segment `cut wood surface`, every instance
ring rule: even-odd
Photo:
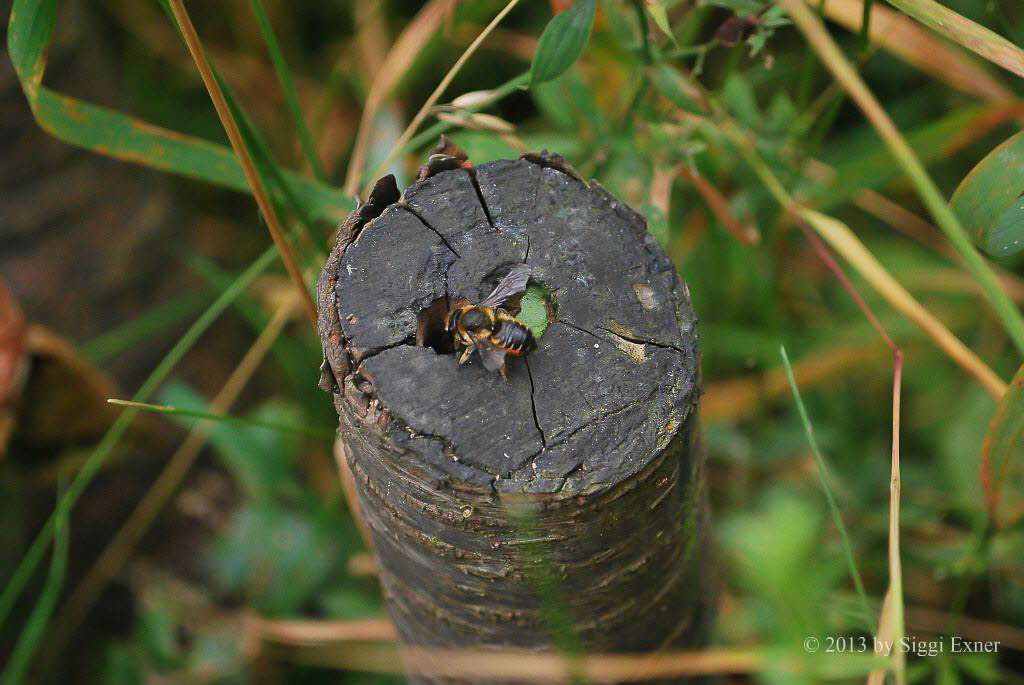
[[[550,609],[539,602],[533,569],[551,566],[575,633],[588,650],[639,650],[699,644],[705,635],[711,597],[705,541],[707,527],[702,455],[693,445],[699,377],[695,322],[688,294],[663,250],[647,232],[644,220],[597,184],[584,182],[558,156],[528,155],[523,159],[427,171],[400,196],[391,177],[379,181],[369,200],[346,221],[318,286],[320,325],[326,360],[323,387],[333,392],[347,459],[354,475],[364,518],[373,538],[390,611],[402,638],[414,644],[551,646]],[[508,380],[484,369],[476,355],[461,368],[442,334],[444,312],[456,297],[478,303],[513,266],[526,262],[532,268],[531,285],[548,295],[549,325],[528,358],[510,358]],[[532,543],[540,543],[539,559],[526,552]]]

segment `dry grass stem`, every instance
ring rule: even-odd
[[[506,15],[518,4],[519,0],[510,0],[505,6],[466,49],[456,62],[446,74],[418,111],[386,157],[371,175],[371,179],[375,179],[389,167],[402,152],[405,146],[409,141],[464,65],[472,56],[487,37],[497,26]],[[364,186],[364,195],[368,195],[371,186]]]
[[[889,3],[918,20],[936,32],[962,45],[995,64],[1024,79],[1024,50],[992,31],[974,22],[933,0],[888,0]]]
[[[807,6],[803,0],[779,0],[829,70],[860,108],[904,171],[941,229],[963,259],[966,267],[984,289],[990,304],[1019,351],[1024,352],[1024,316],[1006,295],[989,264],[978,252],[944,198],[903,136],[854,68],[829,35],[821,21]]]
[[[184,441],[170,458],[160,474],[124,523],[93,564],[71,595],[55,621],[48,647],[54,654],[58,652],[74,632],[105,588],[121,569],[159,512],[174,493],[197,458],[216,426],[214,421],[200,421],[193,427]],[[292,299],[280,307],[243,357],[210,404],[210,413],[226,413],[236,401],[295,311],[296,300]]]
[[[695,170],[683,165],[679,172],[691,182],[719,223],[743,245],[750,247],[760,244],[761,240],[761,234],[756,225],[742,222],[732,211],[726,197],[702,175]]]
[[[870,37],[872,42],[881,46],[923,72],[963,92],[988,100],[1006,100],[1015,98],[1013,92],[967,55],[952,47],[933,33],[901,13],[876,2],[872,6]],[[863,0],[830,0],[822,7],[826,17],[855,33],[860,31],[863,14]]]
[[[702,675],[755,672],[769,668],[785,672],[799,672],[806,669],[799,663],[768,659],[753,651],[726,649],[645,654],[589,655],[570,662],[562,654],[526,649],[437,649],[408,647],[396,649],[394,645],[370,645],[347,644],[328,648],[299,649],[294,654],[294,660],[316,665],[371,672],[414,675],[432,678],[472,679],[481,681],[510,680],[521,682],[569,683],[576,673],[590,683],[634,682]]]
[[[178,24],[187,47],[194,61],[211,99],[234,152],[240,163],[258,206],[266,222],[268,229],[288,273],[299,293],[304,310],[314,328],[317,323],[316,308],[308,288],[303,278],[297,257],[285,234],[284,228],[273,203],[258,173],[218,82],[208,61],[197,33],[182,0],[168,0],[170,8]]]
[[[799,214],[877,290],[895,308],[917,324],[946,354],[975,378],[997,400],[1005,393],[1007,385],[977,355],[963,344],[951,331],[912,296],[878,261],[874,256],[854,234],[847,225],[833,218],[807,208],[798,208]]]
[[[374,75],[361,115],[357,135],[353,146],[344,186],[345,192],[351,195],[358,192],[365,164],[368,147],[372,137],[374,123],[381,105],[449,14],[456,0],[432,0],[425,4],[403,30],[390,49],[383,63]]]
[[[902,366],[903,362],[902,353],[897,353],[894,367],[891,469],[890,481],[888,558],[889,584],[880,619],[880,624],[884,629],[892,648],[889,656],[897,685],[905,685],[906,681],[905,663],[907,658],[904,651],[900,646],[905,633],[904,622],[903,589],[900,534],[901,479],[900,466],[900,421]]]
[[[263,641],[305,646],[322,645],[350,641],[389,641],[397,639],[397,634],[391,621],[386,617],[351,620],[328,621],[306,620],[278,620],[265,618],[255,614],[249,614],[242,620],[248,638],[255,638]]]

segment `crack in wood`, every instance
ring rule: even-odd
[[[653,388],[647,396],[612,410],[597,414],[556,441],[529,455],[520,463],[509,472],[512,473],[521,470],[528,463],[539,456],[546,450],[553,450],[559,447],[566,445],[582,432],[599,422],[614,417],[619,414],[642,405],[652,399],[657,392],[657,388]],[[553,491],[557,494],[561,492],[569,478],[571,473],[579,470],[583,463],[583,461],[561,477],[562,483]],[[535,477],[525,481],[535,480]]]
[[[406,203],[401,202],[401,207],[414,216],[429,230],[435,234],[448,249],[450,251],[458,258],[462,258],[458,251],[451,245],[446,237],[439,231],[428,223],[423,216]]]
[[[390,344],[370,349],[359,356],[359,368],[361,369],[362,365],[365,361],[374,357],[382,353],[401,346],[415,346],[415,333],[400,340]]]
[[[656,340],[620,333],[605,327],[599,327],[599,329],[611,335],[633,344],[649,344],[655,347],[663,349],[670,349],[684,355],[686,354],[685,350],[676,345],[661,342]],[[552,324],[561,324],[591,336],[603,342],[608,342],[614,344],[614,342],[603,337],[586,328],[575,324],[561,317]],[[628,354],[620,349],[623,354]]]
[[[676,345],[664,343],[658,341],[637,336],[633,336],[617,332],[611,329],[602,327],[601,329],[612,335],[625,341],[637,344],[649,344],[655,347],[666,349],[671,349],[685,355],[685,351]]]
[[[530,382],[530,393],[531,407],[534,423],[540,435],[542,446],[542,452],[547,444],[546,437],[543,429],[540,424],[537,412],[535,397],[535,387],[532,373],[529,364],[529,360],[524,358],[524,364],[527,370],[527,374]]]
[[[475,169],[470,167],[467,172],[480,204],[489,225],[496,230],[500,231],[495,224],[491,215],[490,210],[485,200],[478,181]]]

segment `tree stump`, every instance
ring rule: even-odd
[[[687,290],[664,251],[647,232],[644,219],[594,182],[585,183],[560,157],[545,154],[472,166],[460,158],[435,155],[418,180],[400,195],[391,176],[379,181],[370,198],[345,223],[318,284],[320,331],[325,351],[323,387],[333,393],[348,465],[354,475],[361,513],[374,541],[387,606],[404,643],[423,646],[553,647],[553,637],[530,565],[547,564],[557,580],[559,597],[579,643],[589,652],[631,652],[700,645],[705,639],[713,605],[703,456],[694,443],[700,386],[695,321]],[[532,267],[531,289],[544,295],[548,324],[535,350],[526,358],[510,358],[508,381],[484,369],[476,355],[461,368],[442,327],[448,302],[459,296],[479,303],[512,266],[524,262]],[[533,505],[530,533],[541,547],[540,560],[524,553],[523,528],[510,516],[508,503],[528,501]]]

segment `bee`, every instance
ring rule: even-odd
[[[507,379],[506,355],[522,356],[536,347],[536,341],[530,329],[501,306],[509,300],[525,291],[531,270],[527,265],[518,265],[511,270],[485,299],[478,304],[472,304],[463,297],[454,302],[447,319],[447,331],[452,337],[456,350],[466,347],[459,360],[460,365],[468,361],[474,350],[478,351],[484,367],[489,371],[499,370],[503,378]]]

